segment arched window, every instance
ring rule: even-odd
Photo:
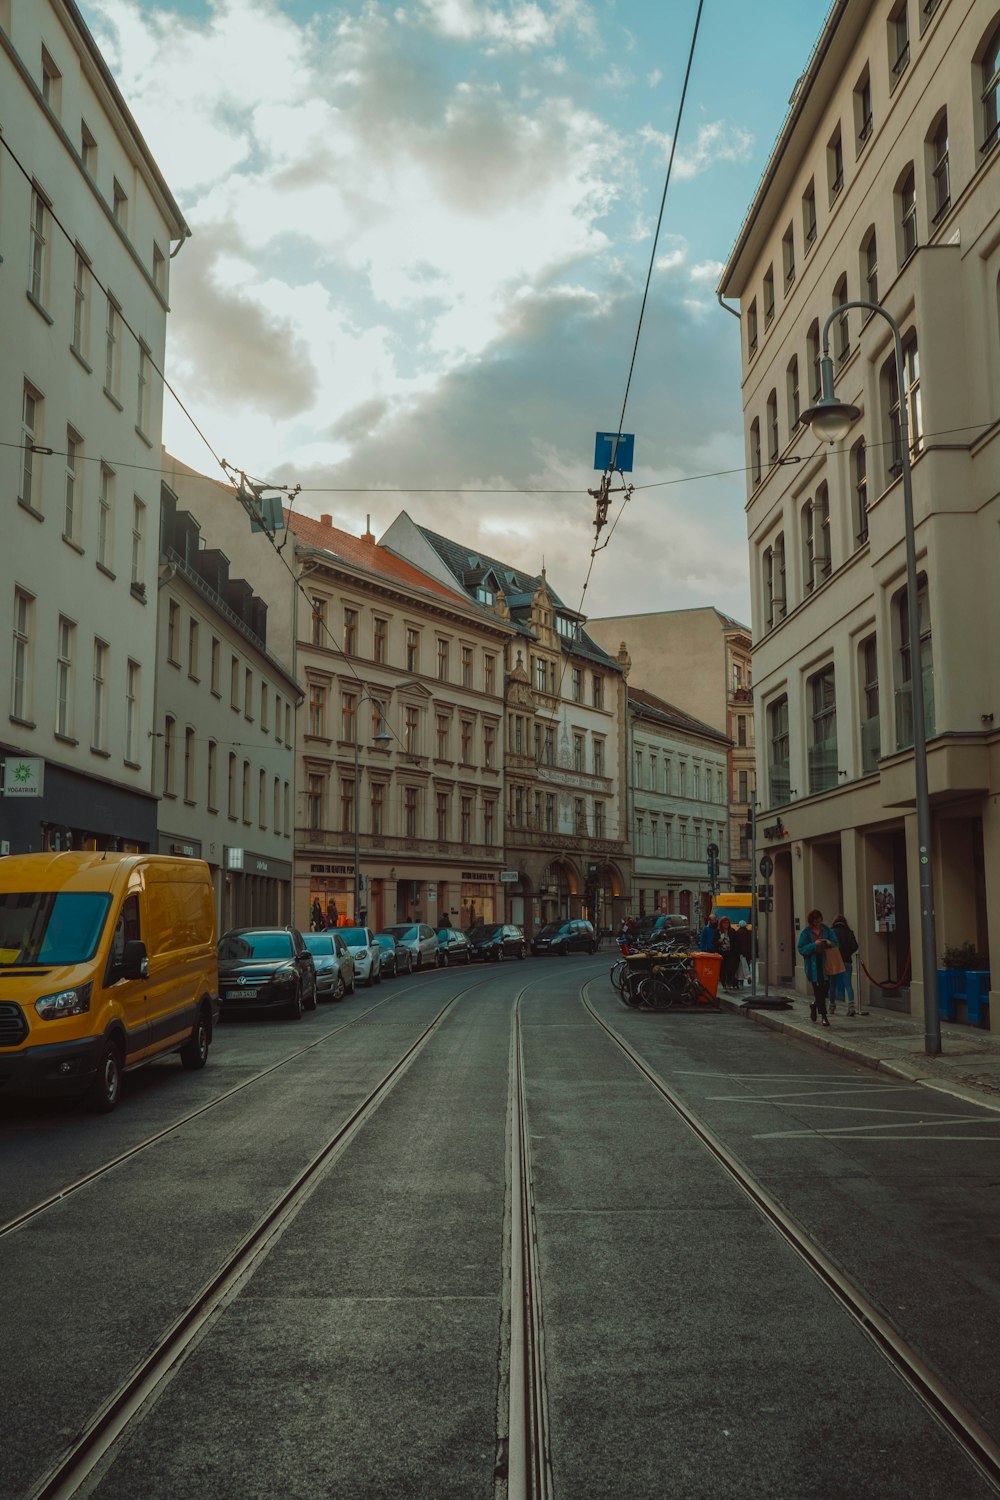
[[[799,372],[799,365],[797,356],[793,356],[788,365],[786,375],[787,398],[788,404],[788,421],[790,433],[794,433],[799,421],[800,407]]]
[[[848,313],[842,312],[834,325],[835,337],[835,351],[838,364],[845,362],[850,353],[850,338]],[[839,278],[834,289],[832,300],[832,310],[836,310],[848,301],[848,283],[846,273]]]
[[[759,419],[755,418],[750,427],[750,445],[751,477],[753,486],[759,485],[761,478],[761,436]]]
[[[887,449],[887,478],[895,479],[902,473],[902,445],[900,411],[900,396],[895,353],[882,366],[881,379],[883,398],[883,415],[886,425]],[[923,447],[922,396],[918,344],[916,334],[912,329],[903,340],[904,375],[906,388],[906,410],[910,456],[915,457]]]
[[[916,207],[915,172],[912,162],[905,170],[898,181],[895,194],[898,263],[901,268],[918,247],[918,232]]]
[[[875,228],[871,226],[861,242],[860,264],[862,299],[877,304],[879,300],[878,293],[878,257],[877,240]],[[868,317],[873,316],[869,312]]]
[[[771,463],[777,459],[779,452],[779,440],[777,394],[773,388],[767,399],[766,417],[767,421],[768,456]]]
[[[992,151],[1000,137],[1000,23],[998,23],[988,40],[981,56],[981,86],[980,103],[983,136],[980,151],[983,158]]]
[[[931,222],[936,225],[947,212],[951,204],[950,183],[948,120],[946,110],[941,110],[927,138],[928,199],[931,211]]]
[[[821,354],[820,329],[818,320],[814,320],[810,326],[807,335],[807,342],[811,404],[815,404],[820,400],[822,392],[821,381],[821,368],[820,364]]]
[[[854,494],[854,520],[856,545],[861,547],[868,539],[867,457],[865,440],[862,436],[853,446],[851,452],[851,475]]]

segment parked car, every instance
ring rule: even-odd
[[[532,952],[537,955],[556,954],[563,956],[571,952],[596,952],[599,945],[599,939],[592,924],[585,919],[570,919],[551,922],[543,926],[532,941]]]
[[[444,927],[437,930],[438,945],[445,964],[460,962],[466,964],[470,963],[475,954],[472,944],[466,934],[453,928]]]
[[[382,950],[375,940],[375,936],[372,930],[366,927],[345,927],[337,929],[337,933],[347,946],[353,959],[356,981],[368,987],[382,982]]]
[[[384,977],[413,973],[413,955],[410,949],[398,943],[390,932],[380,932],[375,934],[375,941],[381,951],[381,971]]]
[[[467,936],[476,956],[486,961],[501,961],[506,958],[525,959],[527,952],[527,945],[522,929],[516,926],[501,924],[479,924],[470,929]]]
[[[341,1000],[347,994],[353,993],[356,986],[354,962],[349,950],[338,932],[327,930],[303,934],[303,940],[313,959],[316,971],[318,999]]]
[[[382,930],[394,938],[397,948],[402,946],[410,950],[414,969],[419,970],[426,967],[440,967],[442,962],[437,936],[430,926],[424,923],[404,923],[389,925]]]
[[[220,995],[223,1016],[242,1009],[279,1009],[291,1019],[301,1019],[304,1009],[315,1010],[317,1002],[317,985],[315,964],[298,929],[276,926],[233,929],[224,934],[218,946]]]
[[[691,925],[689,919],[678,913],[661,914],[654,918],[640,919],[633,935],[634,941],[640,945],[648,943],[670,941],[693,948],[697,946],[697,934]]]

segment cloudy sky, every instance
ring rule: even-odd
[[[417,520],[533,571],[545,560],[553,586],[572,607],[578,605],[593,542],[594,431],[618,425],[698,0],[124,0],[81,0],[81,7],[194,233],[172,265],[168,375],[219,453],[255,476],[304,486],[298,507],[360,532],[369,513],[378,536],[403,506]],[[593,572],[584,607],[592,615],[713,604],[749,620],[743,475],[661,483],[743,466],[738,325],[715,301],[716,283],[828,8],[828,0],[755,7],[742,0],[706,0],[624,425],[636,437],[634,482],[639,487]],[[167,398],[164,439],[171,450],[208,474],[219,472],[197,433]],[[525,491],[476,496],[472,489]]]

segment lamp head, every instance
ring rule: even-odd
[[[818,403],[802,412],[799,420],[808,426],[817,438],[832,444],[843,440],[851,427],[861,414],[860,409],[849,403],[838,401],[834,395],[833,361],[827,354],[820,359],[821,387],[821,398]]]

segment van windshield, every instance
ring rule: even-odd
[[[111,902],[111,894],[100,892],[21,892],[0,894],[0,963],[6,966],[58,965],[85,962],[94,957]]]

